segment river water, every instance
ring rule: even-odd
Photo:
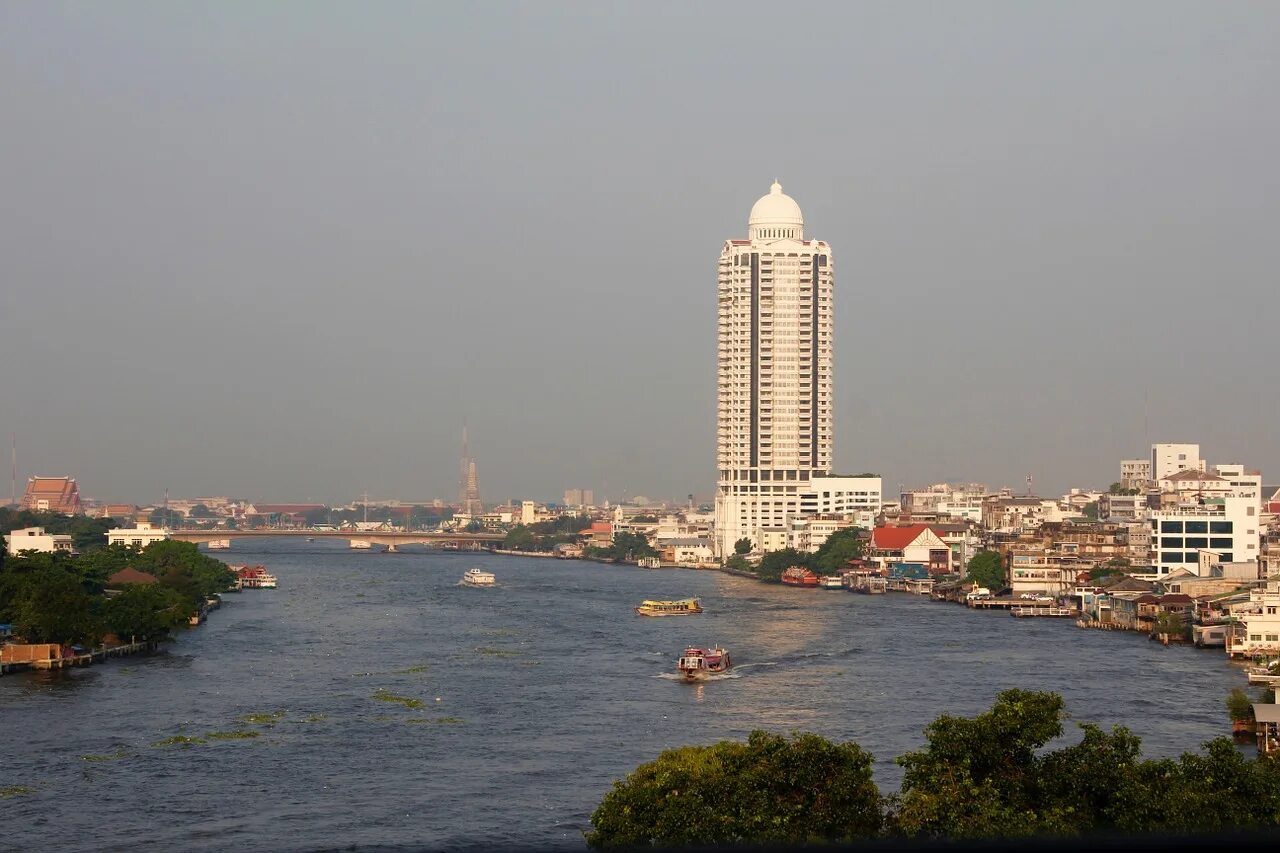
[[[922,728],[940,713],[974,715],[1010,686],[1060,691],[1074,720],[1126,725],[1142,736],[1147,756],[1178,754],[1229,730],[1222,699],[1245,678],[1221,653],[1160,646],[1136,635],[1079,630],[1069,620],[1017,619],[900,594],[874,596],[770,586],[722,574],[485,555],[353,552],[338,542],[235,540],[229,562],[263,563],[281,579],[279,590],[245,590],[157,656],[127,658],[69,673],[16,675],[0,679],[0,787],[22,786],[31,792],[0,799],[2,847],[13,849],[185,848],[300,849],[347,847],[583,847],[581,831],[611,782],[668,747],[744,737],[751,729],[802,730],[857,742],[875,754],[881,789],[895,790],[901,778],[892,758],[922,745]],[[697,686],[670,679],[675,657],[687,643],[729,647],[736,666],[730,677]],[[648,619],[630,610],[642,599],[700,596],[707,612],[695,617]],[[471,565],[496,572],[500,586],[482,591],[456,585]],[[208,739],[208,732],[260,731],[253,739]],[[205,739],[194,745],[152,745],[177,734]],[[275,723],[240,721],[242,715],[280,715]],[[414,708],[387,697],[419,700]]]

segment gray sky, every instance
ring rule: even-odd
[[[748,210],[776,176],[804,208],[807,235],[831,242],[836,257],[836,461],[840,472],[881,471],[887,489],[955,478],[1021,486],[1031,472],[1040,491],[1107,483],[1151,441],[1200,441],[1210,461],[1242,461],[1280,480],[1276,389],[1280,197],[1280,3],[600,3],[0,3],[0,364],[0,430],[18,432],[20,474],[75,474],[89,496],[144,502],[170,492],[342,501],[361,491],[407,499],[456,496],[460,424],[468,419],[484,499],[557,497],[565,486],[594,487],[598,496],[711,494],[714,479],[715,265],[722,240],[745,235]]]

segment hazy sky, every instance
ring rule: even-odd
[[[468,421],[484,499],[557,498],[566,486],[594,487],[598,497],[710,495],[714,484],[715,265],[723,239],[745,236],[747,212],[776,176],[804,209],[807,235],[832,243],[836,272],[836,461],[840,472],[881,471],[887,490],[948,479],[1023,486],[1029,472],[1042,493],[1117,479],[1119,458],[1143,454],[1150,441],[1200,441],[1211,462],[1243,461],[1279,481],[1280,59],[1280,3],[601,3],[0,3],[0,431],[18,433],[19,474],[74,474],[88,496],[146,502],[162,495],[227,494],[259,499],[455,498],[462,420]]]

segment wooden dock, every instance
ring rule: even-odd
[[[985,610],[994,609],[1003,609],[1010,610],[1014,608],[1036,610],[1045,610],[1059,607],[1055,601],[1015,598],[1002,598],[969,599],[965,603],[968,608]]]
[[[1037,617],[1048,617],[1067,618],[1079,616],[1078,611],[1072,608],[1058,606],[1042,607],[1016,606],[1009,609],[1011,615],[1016,618]]]
[[[101,647],[80,655],[28,661],[0,662],[0,675],[31,669],[46,671],[86,666],[102,662],[112,657],[118,657],[135,654],[153,649],[156,645],[145,641],[110,647]]]

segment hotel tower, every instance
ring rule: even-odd
[[[776,183],[750,210],[747,239],[731,239],[723,244],[718,267],[718,416],[717,449],[718,485],[715,504],[716,546],[721,557],[731,554],[738,539],[749,538],[758,551],[793,545],[795,522],[818,515],[845,514],[880,506],[879,478],[832,478],[833,428],[833,257],[828,243],[806,239],[800,206]]]

